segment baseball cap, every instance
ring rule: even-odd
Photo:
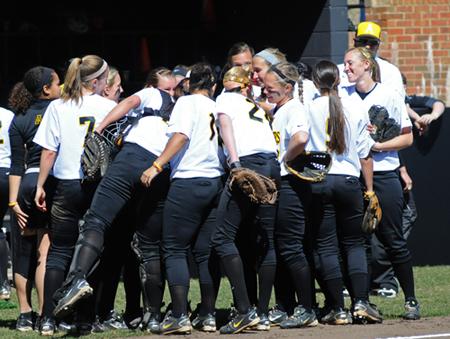
[[[381,32],[381,27],[377,24],[373,22],[368,21],[364,21],[364,22],[359,23],[357,28],[356,35],[357,38],[371,38],[375,39],[380,40]]]
[[[173,75],[175,76],[179,75],[180,76],[186,77],[189,70],[187,67],[182,65],[177,65],[172,71]]]

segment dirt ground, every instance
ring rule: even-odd
[[[371,325],[350,325],[342,326],[320,325],[312,328],[285,330],[274,328],[267,332],[248,331],[244,333],[236,335],[234,337],[262,339],[275,338],[309,338],[332,339],[346,339],[350,338],[367,339],[375,339],[399,337],[406,337],[417,336],[414,338],[450,338],[450,317],[435,317],[431,318],[425,318],[417,321],[389,320],[384,321],[383,324]],[[211,334],[202,333],[195,331],[186,338],[214,338],[219,336],[218,332]],[[148,336],[144,337],[135,337],[136,339],[149,338],[155,338],[155,336]]]

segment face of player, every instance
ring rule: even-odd
[[[157,88],[164,91],[168,93],[169,95],[174,96],[175,91],[174,91],[177,84],[176,81],[175,77],[168,76],[170,77],[166,77],[162,76],[164,77],[159,77],[158,85]]]
[[[264,83],[263,82],[264,87],[264,92],[266,95],[269,102],[280,106],[291,99],[292,86],[288,84],[284,84],[280,83],[278,77],[272,72],[265,74]]]
[[[123,91],[123,89],[121,85],[121,78],[119,74],[116,74],[113,84],[110,86],[106,86],[104,91],[105,95],[103,95],[107,98],[116,102],[120,102],[119,101],[120,96]]]
[[[349,82],[353,83],[357,82],[361,79],[366,76],[370,76],[369,71],[370,64],[368,60],[363,60],[358,51],[350,51],[345,55],[344,62],[344,72],[347,74]]]
[[[60,81],[58,74],[54,72],[52,72],[52,81],[50,85],[45,85],[43,88],[44,98],[50,100],[59,98],[61,94]]]
[[[109,72],[109,67],[100,77],[93,80],[92,81],[92,88],[95,94],[102,95],[102,94],[104,91],[107,84],[107,80]]]
[[[264,82],[265,76],[269,68],[269,67],[263,58],[255,56],[253,59],[253,78],[252,76],[253,83],[259,86],[263,86]]]
[[[237,54],[232,56],[231,59],[232,66],[246,66],[250,68],[251,70],[252,66],[252,55],[250,51],[251,50],[247,50],[239,54]]]

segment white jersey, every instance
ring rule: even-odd
[[[0,167],[9,168],[11,164],[11,153],[9,135],[8,130],[9,132],[9,127],[14,116],[14,113],[4,108],[0,108]]]
[[[225,114],[231,118],[238,157],[261,153],[276,153],[276,143],[269,122],[263,109],[258,106],[252,101],[239,93],[223,93],[217,97],[215,110],[217,114]],[[224,149],[226,155],[228,156],[228,150]]]
[[[303,91],[303,95],[302,93],[303,98],[303,102],[305,105],[312,101],[313,100],[318,97],[320,97],[320,94],[318,90],[312,81],[308,79],[303,79],[302,81]],[[296,83],[294,87],[294,99],[296,99],[299,97],[298,88],[298,83]]]
[[[302,132],[309,133],[309,124],[304,106],[299,100],[294,98],[286,103],[278,109],[274,115],[274,119],[272,123],[273,132],[278,148],[278,160],[281,166],[281,177],[289,174],[284,164],[284,159],[290,139],[298,132]]]
[[[125,138],[125,142],[135,143],[139,145],[157,156],[161,154],[167,143],[168,139],[167,132],[168,124],[161,117],[155,116],[147,116],[142,118],[136,123]],[[141,110],[147,107],[154,109],[160,109],[163,102],[162,97],[159,90],[154,88],[145,88],[134,94],[139,97],[141,102],[137,110]]]
[[[183,147],[170,162],[172,170],[171,175],[172,178],[184,178],[207,177],[211,178],[220,176],[225,173],[219,160],[218,133],[215,123],[216,118],[215,109],[215,102],[206,96],[199,94],[191,94],[191,95],[180,97],[177,101],[172,112],[168,129],[169,138],[174,133],[181,133],[189,138],[188,142]]]
[[[347,98],[342,99],[343,111],[345,119],[345,131],[346,149],[344,153],[339,155],[334,152],[331,153],[332,159],[332,165],[328,174],[350,175],[359,177],[361,168],[360,158],[366,158],[370,151],[374,143],[367,130],[368,119],[360,104],[356,104]],[[316,99],[307,106],[307,111],[311,126],[310,138],[305,148],[308,151],[326,151],[328,142],[330,137],[327,131],[329,116],[329,96],[323,96]]]
[[[356,87],[354,85],[350,87],[346,87],[342,94],[349,97],[348,98],[351,102],[363,106],[363,107],[368,119],[368,110],[374,105],[384,106],[389,114],[389,117],[395,120],[400,125],[401,129],[413,126],[412,125],[409,116],[408,116],[404,102],[399,96],[388,87],[383,84],[377,83],[374,89],[363,100],[356,91]],[[400,164],[397,151],[389,151],[385,152],[373,152],[374,167],[374,171],[389,171],[398,168]]]
[[[73,100],[65,101],[58,99],[51,102],[46,111],[34,138],[33,141],[46,149],[57,152],[57,156],[53,168],[53,174],[56,178],[65,180],[80,179],[83,177],[80,160],[83,150],[84,141],[87,133],[93,130],[114,107],[117,104],[113,101],[95,94],[83,96],[77,105]]]
[[[376,60],[379,66],[380,76],[381,82],[386,86],[400,95],[403,101],[406,95],[403,83],[400,70],[396,66],[389,62],[376,56]],[[348,87],[354,85],[349,82],[347,75],[344,71],[344,64],[339,64],[338,66],[340,74],[340,81],[339,90],[341,91],[344,87]]]

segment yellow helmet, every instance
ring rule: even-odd
[[[361,37],[374,38],[380,40],[381,34],[381,27],[376,23],[368,21],[364,21],[364,22],[359,23],[357,28],[356,37]]]

